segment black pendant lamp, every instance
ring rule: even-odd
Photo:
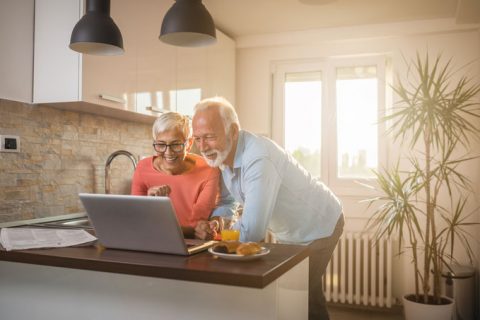
[[[86,0],[86,13],[78,22],[75,26],[72,32],[71,39],[69,47],[73,50],[82,53],[97,55],[119,55],[124,53],[123,40],[120,30],[110,16],[110,0]]]
[[[162,22],[161,31],[159,38],[161,41],[172,45],[186,47],[197,47],[210,45],[216,43],[216,34],[215,25],[212,17],[200,0],[177,0],[167,12]]]

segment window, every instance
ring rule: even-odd
[[[297,159],[311,174],[318,177],[338,191],[361,188],[354,180],[374,178],[372,170],[376,170],[385,160],[381,151],[383,126],[377,124],[385,103],[385,75],[384,58],[361,58],[357,59],[327,59],[320,62],[304,63],[280,63],[274,66],[274,100],[272,129],[272,137]]]
[[[344,67],[336,68],[336,103],[337,119],[336,123],[337,147],[337,177],[342,178],[373,178],[372,169],[377,169],[378,165],[378,130],[376,124],[378,121],[378,87],[377,70],[376,66],[358,66],[356,67]]]
[[[322,89],[321,76],[321,72],[305,72],[301,73],[287,73],[285,80],[285,148],[288,151],[312,174],[316,176],[321,176],[321,104]]]

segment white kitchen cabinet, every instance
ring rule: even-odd
[[[169,92],[176,87],[176,72],[177,68],[176,55],[176,48],[172,46],[165,44],[158,39],[160,32],[162,17],[172,4],[172,2],[168,1],[143,0],[137,2],[140,20],[137,27],[137,49],[138,53],[137,64],[137,112],[143,113],[150,112],[150,108],[161,110],[170,110]]]
[[[234,102],[235,76],[235,42],[217,29],[217,43],[211,46],[194,48],[174,47],[151,39],[158,39],[161,23],[161,18],[173,3],[168,1],[148,0],[138,1],[141,21],[138,27],[137,38],[138,56],[137,112],[148,112],[152,108],[160,110],[170,110],[190,114],[194,105],[199,100],[214,95],[222,95]]]
[[[54,102],[77,101],[81,100],[81,55],[68,48],[71,31],[80,17],[81,8],[79,0],[33,0],[35,9],[34,28],[34,43],[32,52],[34,63],[32,74],[33,79],[31,83],[33,87],[33,96],[30,102],[37,103]]]
[[[235,103],[235,42],[217,29],[217,43],[208,47],[196,48],[177,48],[177,68],[176,72],[177,82],[176,89],[173,96],[175,110],[185,113],[191,113],[195,102],[201,99],[213,96],[222,96],[226,98],[233,104]]]
[[[217,42],[214,46],[206,47],[207,53],[207,76],[208,82],[206,96],[223,96],[235,106],[235,66],[236,62],[235,57],[235,41],[217,30]]]
[[[135,111],[136,70],[135,15],[136,3],[128,0],[118,0],[112,1],[111,14],[123,34],[125,53],[119,56],[104,56],[82,55],[73,51],[69,48],[70,36],[74,26],[83,14],[83,0],[35,0],[35,32],[34,55],[33,88],[33,103],[60,103],[81,101],[113,108],[126,110]]]
[[[201,99],[209,96],[208,83],[208,66],[207,62],[208,56],[207,48],[189,48],[179,47],[177,50],[177,68],[176,72],[177,84],[175,90],[172,91],[171,96],[171,102],[176,111],[187,114],[192,114],[193,108],[196,102]]]
[[[233,103],[235,98],[235,42],[217,29],[217,43],[209,47],[193,48],[175,47],[161,43],[155,43],[147,39],[139,49],[137,100],[137,111],[149,110],[152,106],[156,109],[177,111],[186,114],[191,114],[195,103],[204,98],[216,95],[224,96]],[[156,28],[141,33],[154,34],[158,36],[158,25]]]
[[[33,59],[34,1],[2,0],[0,3],[0,42],[1,46],[0,55],[0,98],[25,102],[32,102],[32,81]]]
[[[103,56],[81,55],[68,48],[72,29],[84,12],[84,0],[35,0],[23,1],[7,0],[0,3],[0,17],[7,16],[6,11],[13,12],[14,19],[0,19],[0,38],[7,49],[0,53],[0,70],[4,76],[0,81],[0,98],[39,104],[46,104],[63,108],[96,113],[107,116],[150,122],[156,114],[151,108],[187,112],[198,99],[218,94],[226,97],[234,103],[235,67],[235,43],[218,30],[218,44],[204,48],[180,48],[164,44],[158,39],[162,18],[171,5],[172,1],[152,0],[133,1],[129,0],[111,0],[111,16],[122,31],[125,53],[119,56]],[[18,29],[21,34],[31,36],[20,40],[5,31]]]
[[[83,55],[82,82],[82,95],[81,100],[91,103],[133,111],[136,111],[136,101],[135,96],[137,84],[137,34],[138,14],[137,1],[125,0],[113,0],[111,3],[111,15],[122,33],[124,47],[125,51],[122,55],[112,56]]]
[[[142,253],[132,251],[130,260],[124,264],[125,274],[117,273],[112,265],[116,264],[123,251],[106,249],[100,254],[106,258],[110,255],[112,260],[105,263],[110,266],[110,272],[91,271],[86,261],[84,269],[41,265],[4,261],[0,261],[0,305],[2,319],[27,319],[44,320],[67,319],[71,320],[102,319],[128,320],[135,319],[149,320],[170,319],[249,320],[257,320],[308,319],[308,257],[287,270],[283,262],[280,267],[286,271],[277,271],[270,283],[262,288],[195,281],[170,279],[155,275],[151,276],[140,276],[128,274],[131,264]],[[168,265],[172,262],[162,262],[168,258],[158,253],[156,262],[145,264],[144,269],[157,270],[157,265]],[[189,275],[202,273],[202,268],[212,268],[206,261],[213,258],[205,256],[194,272],[188,270],[183,273]],[[224,263],[238,273],[247,264],[243,262]],[[58,264],[68,265],[70,260],[81,260],[57,258]],[[190,258],[183,258],[186,266],[195,267]],[[169,260],[175,262],[176,257],[172,255]]]

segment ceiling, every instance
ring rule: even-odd
[[[457,24],[480,23],[480,0],[202,0],[213,17],[217,27],[231,37],[236,38],[243,36],[294,31],[298,31],[324,28],[411,21],[412,20],[447,19],[454,19]]]

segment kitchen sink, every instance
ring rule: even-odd
[[[0,228],[17,227],[24,227],[29,226],[33,227],[56,228],[63,228],[67,229],[74,228],[89,229],[93,230],[89,220],[85,213],[75,213],[73,214],[68,214],[56,216],[15,221],[4,223],[0,223]]]
[[[90,221],[86,218],[82,218],[78,219],[63,221],[58,221],[58,224],[64,226],[86,227],[91,227]]]
[[[75,218],[63,220],[59,220],[39,223],[31,224],[29,225],[33,226],[49,228],[58,228],[63,229],[61,228],[70,229],[79,229],[77,228],[86,229],[93,229],[88,218],[84,217],[79,217],[81,218]]]

